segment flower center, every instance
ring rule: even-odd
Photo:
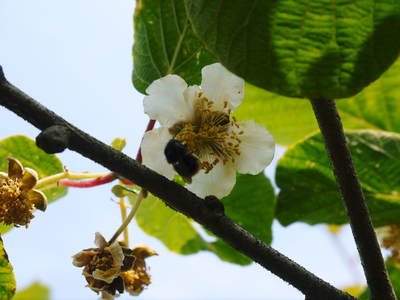
[[[176,124],[169,129],[174,138],[187,146],[188,150],[200,160],[201,167],[207,173],[220,161],[224,164],[230,161],[234,163],[236,156],[240,155],[240,145],[241,141],[239,137],[244,132],[239,130],[239,126],[235,118],[230,116],[230,109],[226,112],[213,110],[213,102],[204,97],[200,93],[195,106],[194,118],[189,122],[180,122]],[[226,101],[225,108],[229,105]]]
[[[20,185],[19,181],[18,180],[14,180],[10,178],[5,178],[0,180],[0,202],[3,203],[16,200],[21,194]]]
[[[90,263],[89,267],[92,272],[97,269],[104,271],[106,271],[112,268],[114,264],[114,260],[111,253],[105,251],[100,253],[99,253],[93,257],[93,258]]]

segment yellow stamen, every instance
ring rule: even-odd
[[[174,135],[174,138],[187,146],[188,150],[200,160],[200,166],[206,173],[210,172],[215,165],[221,161],[225,164],[230,161],[234,162],[237,155],[240,155],[239,146],[241,142],[239,135],[233,128],[240,128],[235,118],[230,116],[230,110],[227,112],[213,110],[213,102],[204,97],[200,97],[195,104],[195,112],[193,120],[189,122],[180,122],[176,124],[169,129],[170,133]],[[224,102],[224,109],[228,106],[228,102]]]

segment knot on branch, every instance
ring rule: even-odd
[[[224,214],[224,204],[216,197],[212,195],[208,195],[210,196],[206,196],[204,199],[205,206],[209,209],[214,213],[219,216],[223,216]]]
[[[46,153],[51,154],[62,152],[69,146],[70,135],[70,131],[67,127],[60,125],[54,125],[47,128],[40,133],[36,138],[36,142],[37,146],[44,150]]]

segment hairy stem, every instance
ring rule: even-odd
[[[0,104],[17,114],[44,132],[50,127],[57,125],[65,127],[69,134],[67,148],[77,152],[135,183],[148,191],[165,202],[168,206],[200,223],[231,246],[295,287],[305,295],[318,299],[331,300],[350,300],[355,298],[327,283],[263,242],[245,230],[214,207],[206,205],[206,201],[198,197],[178,184],[166,178],[147,168],[131,158],[85,133],[63,119],[6,81],[0,66]]]
[[[136,201],[129,214],[121,225],[117,230],[113,236],[108,243],[110,246],[118,237],[127,227],[135,215],[143,199],[145,199],[147,197],[147,193],[146,191],[142,189],[138,195]]]
[[[371,221],[366,203],[347,144],[342,125],[334,100],[316,99],[311,99],[312,106],[325,142],[326,148],[330,158],[335,176],[345,205],[353,234],[370,291],[373,300],[395,300],[396,298],[391,285],[375,233]]]

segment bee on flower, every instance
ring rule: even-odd
[[[244,80],[231,73],[220,64],[216,63],[202,68],[202,81],[200,86],[188,86],[182,78],[176,75],[168,75],[153,82],[146,90],[148,95],[144,99],[144,111],[150,118],[158,121],[161,126],[146,133],[141,144],[143,164],[170,179],[174,177],[174,173],[180,173],[188,184],[188,189],[200,196],[214,195],[221,198],[229,194],[236,182],[236,172],[257,175],[272,161],[276,149],[272,135],[261,125],[253,121],[238,121],[232,114],[242,101],[244,94]]]
[[[9,157],[8,160],[8,173],[0,172],[0,221],[7,225],[13,224],[16,226],[22,225],[27,227],[33,217],[34,217],[32,213],[35,208],[40,210],[45,211],[47,206],[47,200],[45,195],[39,190],[33,189],[38,180],[38,176],[37,172],[29,168],[24,168],[22,164],[17,159]]]
[[[90,289],[97,293],[101,293],[101,299],[112,299],[127,290],[131,295],[137,295],[141,293],[145,287],[151,283],[150,276],[147,272],[146,265],[143,259],[158,254],[147,246],[139,246],[132,249],[125,247],[123,243],[116,241],[109,245],[105,239],[100,233],[95,233],[95,243],[98,248],[91,248],[85,249],[73,256],[73,265],[77,267],[84,267],[82,274],[84,275]]]

